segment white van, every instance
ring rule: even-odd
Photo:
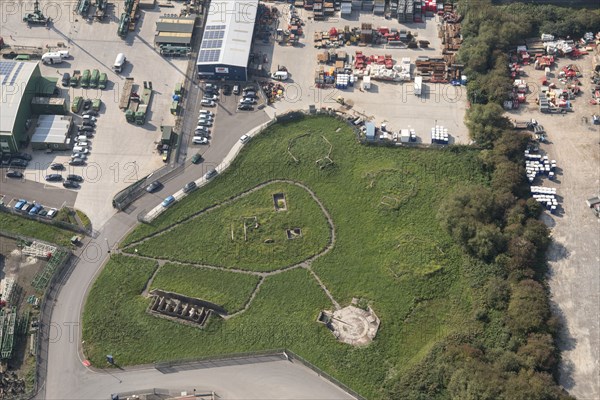
[[[61,50],[57,52],[60,56],[61,58],[65,59],[69,59],[70,57],[69,51],[67,50]]]
[[[123,67],[126,62],[126,58],[123,53],[119,53],[116,58],[113,66],[113,70],[118,73],[121,72]]]
[[[50,52],[42,55],[41,60],[44,64],[58,64],[63,62],[63,58],[60,53],[56,52]]]
[[[86,135],[80,135],[77,137],[77,141],[80,142],[87,142],[87,138],[88,139]]]
[[[286,71],[277,71],[272,74],[272,78],[276,80],[283,81],[287,80],[289,76],[288,72]]]

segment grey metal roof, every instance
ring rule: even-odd
[[[35,129],[35,133],[32,135],[31,142],[34,143],[65,143],[68,137],[68,133],[71,126],[72,118],[68,116],[58,115],[40,115]]]
[[[197,65],[218,64],[246,67],[248,62],[259,0],[212,0],[208,9],[205,28],[197,61]]]

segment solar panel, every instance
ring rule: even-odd
[[[4,76],[3,80],[2,85],[5,85],[8,78],[17,63],[13,61],[0,61],[0,75]]]
[[[206,40],[202,41],[201,48],[221,48],[223,43],[223,40],[218,39],[216,40]]]
[[[207,31],[208,32],[205,32],[203,40],[204,39],[223,39],[224,37],[224,31]]]
[[[215,62],[219,60],[221,50],[219,49],[210,49],[208,50],[200,50],[199,56],[198,58],[198,62]]]
[[[215,30],[222,30],[226,29],[226,25],[207,25],[205,28],[206,31]]]
[[[23,62],[20,62],[17,68],[17,69],[13,75],[13,76],[9,85],[13,85],[15,82],[21,69],[23,68],[24,64]]]

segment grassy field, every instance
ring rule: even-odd
[[[64,246],[68,246],[70,243],[70,238],[75,234],[71,231],[65,230],[49,224],[46,224],[0,211],[0,229],[11,232],[15,234],[35,238]]]
[[[326,247],[330,236],[327,220],[318,205],[303,188],[292,184],[274,183],[233,201],[225,206],[209,211],[174,228],[135,246],[139,254],[157,258],[260,271],[269,271],[300,262],[321,251]],[[273,194],[284,193],[287,211],[275,211]],[[291,240],[287,238],[286,229],[301,228],[301,236]],[[182,247],[188,250],[182,252]],[[131,246],[128,251],[133,252]]]
[[[136,344],[119,345],[123,362],[129,364],[161,360],[283,347],[293,350],[370,399],[384,398],[383,386],[423,357],[436,341],[466,324],[471,313],[471,280],[460,271],[467,259],[439,224],[436,217],[442,198],[472,182],[482,183],[486,179],[479,169],[476,151],[463,148],[439,150],[359,146],[351,130],[342,122],[327,117],[315,117],[292,123],[275,125],[252,141],[227,170],[208,185],[175,205],[151,224],[137,227],[123,243],[132,243],[183,220],[205,208],[231,198],[259,184],[272,179],[287,179],[301,182],[314,191],[331,215],[336,227],[336,242],[333,250],[314,262],[313,267],[338,302],[345,306],[356,296],[371,305],[383,322],[374,342],[366,348],[358,349],[337,342],[332,334],[315,320],[320,309],[331,309],[331,303],[305,270],[294,270],[267,277],[256,298],[246,313],[225,322],[214,318],[204,331],[150,318],[143,313],[146,302],[137,296],[100,284],[103,289],[114,293],[134,317],[127,320],[113,314],[111,326],[124,328],[84,338],[98,348],[88,355],[93,362],[101,364],[105,353],[131,329],[135,329]],[[176,340],[159,343],[152,333],[166,326],[172,327]],[[329,147],[323,136],[332,144],[331,165],[321,169],[316,162],[328,153]],[[198,241],[205,233],[191,222],[186,226]],[[195,248],[180,246],[181,257],[200,252]],[[100,321],[87,319],[86,332],[92,332]],[[201,338],[203,347],[188,348],[185,344]],[[133,277],[123,275],[124,284]]]
[[[166,264],[160,268],[153,281],[151,288],[175,292],[188,296],[202,299],[222,306],[231,314],[243,308],[260,279],[256,276],[184,265]]]

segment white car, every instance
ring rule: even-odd
[[[251,139],[251,136],[250,136],[246,134],[245,134],[240,137],[240,142],[245,144],[246,143]]]
[[[213,119],[213,117],[209,115],[204,114],[206,115],[200,115],[198,119],[199,121],[201,120],[205,120],[212,121]]]
[[[208,110],[200,110],[199,113],[200,116],[205,115],[212,116],[210,117],[214,116],[214,113]]]
[[[256,104],[257,102],[257,100],[253,98],[244,98],[239,101],[240,104]]]
[[[87,157],[87,155],[81,152],[76,152],[71,155],[71,159],[79,158],[85,160]]]
[[[202,99],[201,101],[201,105],[209,107],[213,107],[217,104],[214,101],[206,99]]]
[[[196,144],[208,144],[208,139],[204,137],[200,136],[194,136],[193,139],[193,143]]]
[[[203,97],[203,100],[211,100],[216,101],[218,98],[218,96],[216,95],[205,94]]]

